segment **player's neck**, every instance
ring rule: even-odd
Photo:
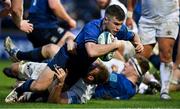
[[[138,77],[135,75],[130,75],[132,76],[128,76],[127,79],[133,83],[135,86],[138,80]]]

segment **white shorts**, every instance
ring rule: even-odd
[[[157,41],[156,42],[156,37],[167,37],[172,38],[176,40],[176,39],[178,35],[179,28],[178,23],[178,21],[167,20],[166,22],[161,22],[161,23],[149,20],[141,17],[140,21],[139,22],[139,30],[138,32],[141,40],[143,44],[143,45],[152,44],[156,43]]]
[[[21,61],[19,65],[19,72],[18,77],[23,80],[32,79],[37,79],[41,73],[45,68],[47,65],[47,63],[43,63],[31,62],[25,62]]]

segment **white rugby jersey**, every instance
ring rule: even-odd
[[[84,82],[83,79],[79,79],[79,81],[75,82],[77,83],[73,85],[70,89],[70,91],[71,91],[77,94],[81,100],[81,103],[85,103],[89,100],[91,99],[92,95],[95,91],[96,85],[91,85]]]
[[[147,19],[157,20],[161,21],[160,20],[164,19],[165,20],[169,20],[165,18],[167,17],[166,16],[168,16],[168,19],[169,18],[173,17],[171,18],[176,21],[176,20],[179,21],[179,19],[173,19],[177,17],[175,16],[179,16],[179,9],[178,0],[141,0],[142,2],[142,16]],[[171,16],[169,16],[167,15],[169,15]]]

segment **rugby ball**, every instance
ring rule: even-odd
[[[101,33],[98,38],[98,44],[107,44],[112,43],[114,37],[110,32],[104,31],[106,32]],[[104,55],[99,57],[102,61],[107,61],[111,60],[114,54],[114,52],[112,51]]]

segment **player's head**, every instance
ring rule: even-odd
[[[104,28],[110,32],[114,35],[119,31],[123,23],[125,18],[125,14],[123,10],[120,6],[116,5],[112,5],[108,7],[107,8],[105,12],[105,15],[103,25],[104,23]]]
[[[95,62],[97,63],[92,63],[94,64],[90,67],[88,75],[85,77],[85,81],[90,84],[101,84],[105,83],[108,79],[109,75],[109,73],[107,69],[103,64],[102,62]]]
[[[135,57],[131,57],[125,65],[125,71],[130,73],[134,72],[135,76],[136,75],[140,80],[144,74],[149,70],[149,64],[148,60],[144,57],[140,55],[136,55]],[[127,67],[128,65],[128,69]]]
[[[110,1],[111,0],[96,0],[98,6],[102,9],[104,9],[109,5]]]

